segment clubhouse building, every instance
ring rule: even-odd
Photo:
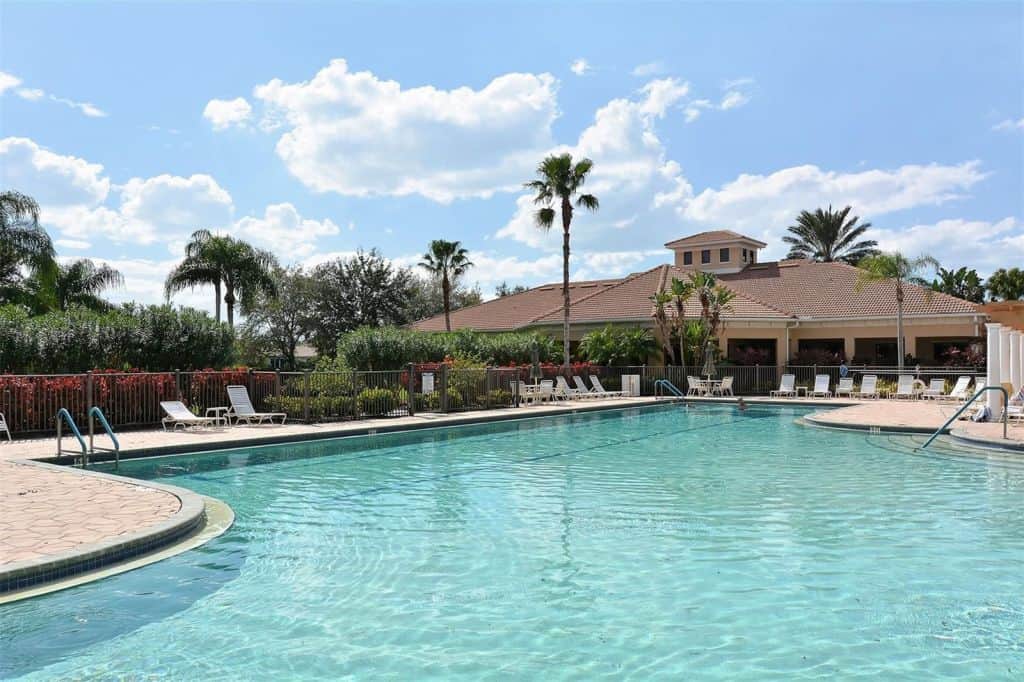
[[[715,273],[720,283],[736,295],[722,317],[719,345],[730,359],[752,354],[766,364],[784,364],[801,351],[827,351],[859,364],[896,365],[896,293],[893,282],[874,282],[857,288],[858,269],[842,263],[820,263],[802,260],[759,262],[758,253],[767,244],[726,229],[691,235],[665,244],[673,254],[672,262],[618,279],[571,282],[571,341],[577,341],[589,331],[607,324],[646,327],[657,333],[651,296],[670,287],[673,277],[686,280],[688,273],[698,270]],[[987,315],[977,304],[905,283],[904,332],[906,352],[923,365],[941,364],[951,348],[963,348],[982,339]],[[452,329],[469,328],[480,331],[538,331],[562,338],[562,287],[560,281],[451,312]],[[444,331],[443,314],[414,323],[413,328],[429,331]],[[685,317],[699,318],[700,306],[695,298],[685,304]]]

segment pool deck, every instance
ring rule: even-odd
[[[155,539],[183,536],[203,513],[202,498],[187,490],[41,462],[54,460],[55,444],[53,437],[0,444],[0,595],[11,588],[17,578],[48,571],[55,576],[76,562],[141,552],[149,544],[156,548]],[[352,422],[226,427],[182,431],[142,430],[119,433],[122,458],[161,455],[466,424],[657,404],[662,401],[650,397],[573,401],[527,407],[452,414],[429,414]],[[931,433],[955,412],[956,405],[916,401],[825,399],[776,399],[745,397],[749,405],[785,405],[827,408],[807,415],[805,421],[816,426],[850,429],[872,429],[924,433]],[[1010,425],[1007,441],[1002,440],[1002,424],[978,424],[961,421],[951,431],[953,440],[1020,451],[1024,457],[1024,425]],[[693,403],[735,403],[735,398],[690,398]]]

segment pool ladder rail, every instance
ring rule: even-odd
[[[119,459],[120,443],[99,406],[93,406],[88,413],[89,423],[88,446],[71,413],[65,408],[61,408],[56,415],[57,441],[57,458],[68,456],[78,457],[78,464],[83,468],[88,467],[90,455],[100,452],[114,452],[115,468],[119,468]],[[62,426],[66,422],[71,432],[78,442],[80,449],[80,454],[70,450],[64,450],[62,446],[63,440]],[[111,448],[97,447],[94,442],[95,421],[98,420],[113,444]]]
[[[961,414],[979,397],[990,390],[999,390],[1003,395],[1003,403],[1004,407],[1002,415],[1003,429],[1003,439],[1007,440],[1008,411],[1006,407],[1009,403],[1009,394],[1005,388],[1001,386],[985,386],[979,390],[957,410],[955,414],[951,417],[929,437],[922,446],[922,449],[926,449],[934,440],[946,430],[948,426],[958,419]]]
[[[663,394],[663,390],[666,393],[670,393],[676,397],[685,398],[685,393],[671,382],[669,379],[659,379],[654,382],[655,395],[660,398]]]

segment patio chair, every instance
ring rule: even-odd
[[[940,400],[963,401],[970,397],[969,388],[971,381],[971,377],[967,376],[959,376],[952,390],[948,393],[934,398],[936,400]]]
[[[915,399],[917,396],[914,389],[915,379],[913,375],[899,375],[897,385],[896,391],[889,396],[894,399]]]
[[[877,389],[877,383],[878,379],[877,375],[864,375],[862,378],[861,387],[859,391],[852,391],[851,396],[858,398],[873,398],[877,399],[879,396]]]
[[[539,384],[539,399],[543,402],[551,402],[555,397],[555,388],[553,380],[542,380]]]
[[[934,378],[929,381],[929,386],[921,392],[920,397],[924,399],[940,399],[946,397],[945,388],[945,378]]]
[[[687,376],[687,395],[699,396],[704,394],[705,389],[705,385],[703,381],[697,377],[693,376]]]
[[[231,403],[231,410],[229,414],[235,418],[236,422],[244,421],[248,424],[256,423],[261,424],[266,421],[273,424],[273,418],[281,418],[281,425],[285,424],[287,417],[287,413],[273,412],[257,412],[252,404],[245,386],[239,385],[228,385],[227,390],[228,396]]]
[[[593,388],[593,394],[603,397],[622,397],[625,393],[622,391],[609,391],[605,389],[596,375],[591,375],[590,377]]]
[[[830,376],[825,374],[819,374],[815,376],[815,381],[813,389],[809,394],[810,397],[819,397],[830,398],[832,394],[830,388]]]
[[[854,391],[854,379],[850,376],[845,378],[840,378],[835,392],[837,398],[842,396],[851,397]]]
[[[0,413],[0,431],[6,433],[9,443],[12,439],[12,437],[3,413]]]
[[[733,396],[733,392],[732,385],[734,381],[734,377],[730,375],[723,378],[720,384],[719,384],[713,388],[713,393],[722,396],[728,395]]]
[[[200,417],[195,415],[180,401],[163,401],[159,404],[167,415],[161,421],[163,429],[167,430],[168,423],[172,425],[172,430],[180,426],[185,429],[192,427],[209,426],[215,424],[218,420],[213,417]]]
[[[556,377],[555,392],[555,396],[564,399],[578,399],[582,397],[580,390],[569,386],[564,376],[560,375]]]
[[[791,374],[784,374],[781,378],[779,389],[770,392],[770,397],[797,397],[797,392],[795,388],[795,375]]]

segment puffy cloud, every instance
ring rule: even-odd
[[[11,137],[0,140],[0,175],[4,186],[17,189],[32,196],[44,206],[68,206],[80,204],[96,204],[106,199],[111,187],[110,180],[103,175],[103,165],[90,163],[78,157],[60,155],[41,147],[33,141],[26,138]]]
[[[713,106],[710,100],[706,99],[699,99],[691,101],[687,104],[684,110],[685,123],[691,123],[695,121],[700,117],[702,110],[711,108]]]
[[[667,78],[652,81],[646,84],[640,91],[646,96],[640,105],[641,113],[660,117],[664,116],[668,108],[676,103],[688,94],[690,85],[675,78]]]
[[[14,89],[20,85],[22,81],[14,75],[1,71],[0,72],[0,95],[10,89]]]
[[[203,117],[210,121],[215,130],[223,130],[235,126],[242,126],[250,119],[252,112],[252,107],[246,99],[240,97],[230,100],[212,99],[206,105],[203,112]]]
[[[665,67],[663,63],[659,61],[655,61],[638,65],[632,69],[631,74],[636,77],[647,77],[659,75],[665,72]]]
[[[263,217],[243,217],[234,224],[231,231],[241,238],[251,241],[257,245],[292,259],[301,258],[308,258],[314,254],[317,240],[321,237],[339,234],[339,227],[329,219],[319,221],[302,218],[297,209],[290,203],[267,205]]]
[[[1000,122],[993,126],[993,130],[1003,132],[1024,131],[1024,117],[1017,120],[1007,119]]]
[[[582,76],[593,69],[585,58],[580,58],[573,61],[570,66],[570,70],[577,76]]]
[[[345,60],[334,60],[307,82],[289,83],[276,79],[255,88],[255,96],[268,108],[260,127],[285,129],[275,148],[291,173],[313,190],[354,196],[418,194],[442,203],[465,197],[488,197],[499,191],[514,191],[532,168],[539,154],[552,146],[551,125],[557,115],[556,80],[548,74],[509,73],[496,78],[478,91],[466,86],[445,91],[431,86],[404,88],[400,83],[382,79],[370,72],[351,72]]]
[[[229,223],[233,212],[232,197],[211,176],[203,174],[192,175],[188,178],[163,174],[149,178],[131,178],[121,189],[121,213],[127,221],[144,226],[165,240],[171,233],[184,230],[191,231],[200,227],[215,228]]]
[[[932,224],[919,224],[904,228],[876,228],[871,232],[883,250],[899,251],[910,256],[925,254],[935,257],[947,268],[965,266],[976,268],[984,277],[996,269],[1024,262],[1024,222],[1011,216],[995,222],[981,220],[951,219],[941,220]],[[985,248],[964,249],[964,244],[986,244]]]

